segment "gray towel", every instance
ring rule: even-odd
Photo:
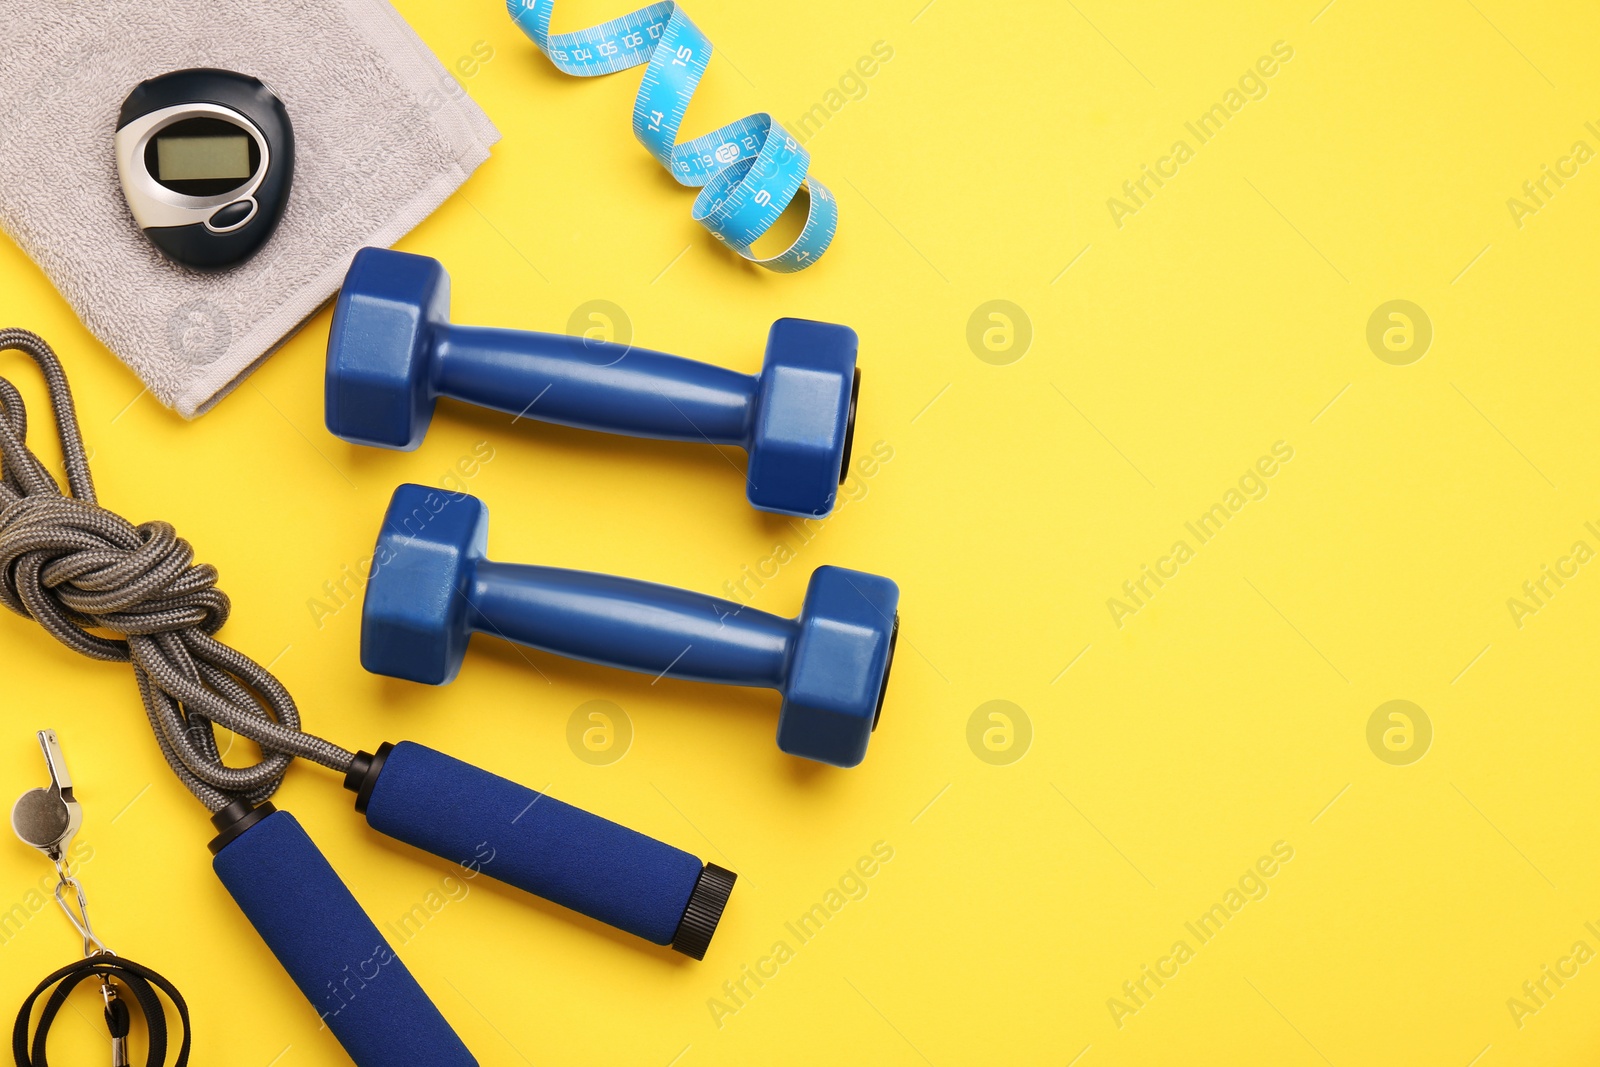
[[[499,133],[386,0],[273,0],[266,2],[167,0],[0,0],[0,225],[45,272],[91,331],[132,368],[159,400],[190,418],[210,408],[336,291],[354,252],[364,245],[390,245],[437,207],[485,160]],[[146,240],[127,210],[111,145],[121,102],[140,81],[177,69],[204,66],[235,70],[265,80],[286,104],[297,140],[293,190],[277,231],[250,261],[217,275],[201,274],[167,262]]]

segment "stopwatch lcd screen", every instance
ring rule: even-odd
[[[250,148],[251,138],[242,133],[219,136],[158,136],[156,140],[157,169],[156,178],[162,182],[220,179],[244,180],[251,175]]]

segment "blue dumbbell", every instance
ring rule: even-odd
[[[449,324],[449,278],[437,259],[369,247],[355,255],[336,304],[328,344],[324,419],[330,432],[353,443],[407,450],[420,446],[437,398],[443,396],[537,420],[632,436],[741,446],[748,451],[747,496],[757,509],[802,516],[829,514],[847,470],[859,382],[856,333],[845,326],[786,318],[772,324],[762,373],[755,376],[652,351],[574,336]]]
[[[482,632],[564,656],[660,676],[777,689],[784,695],[776,741],[784,752],[844,767],[860,764],[880,714],[898,628],[898,588],[886,578],[836,567],[822,566],[813,575],[799,618],[790,620],[717,598],[629,578],[540,566],[499,563],[485,558],[489,510],[474,496],[407,484],[395,490],[378,538],[363,610],[360,660],[370,672],[436,685],[452,681],[461,666],[472,632]]]

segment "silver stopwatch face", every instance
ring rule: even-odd
[[[261,132],[240,113],[214,103],[190,103],[164,108],[137,119],[116,132],[115,143],[119,177],[132,214],[142,229],[200,224],[213,234],[229,233],[245,226],[260,209],[254,196],[273,161],[270,147]]]

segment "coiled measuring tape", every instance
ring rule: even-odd
[[[810,154],[767,113],[756,113],[679,145],[677,133],[692,96],[712,57],[712,44],[673,1],[659,2],[585,30],[553,35],[549,32],[554,0],[507,0],[508,13],[558,69],[573,76],[594,77],[648,63],[635,101],[632,132],[680,184],[702,188],[693,205],[693,218],[746,259],[779,273],[794,273],[814,263],[829,247],[837,227],[837,201],[821,182],[807,176]],[[793,244],[773,257],[759,258],[750,247],[771,228],[802,187],[808,191],[810,204],[806,222]]]

